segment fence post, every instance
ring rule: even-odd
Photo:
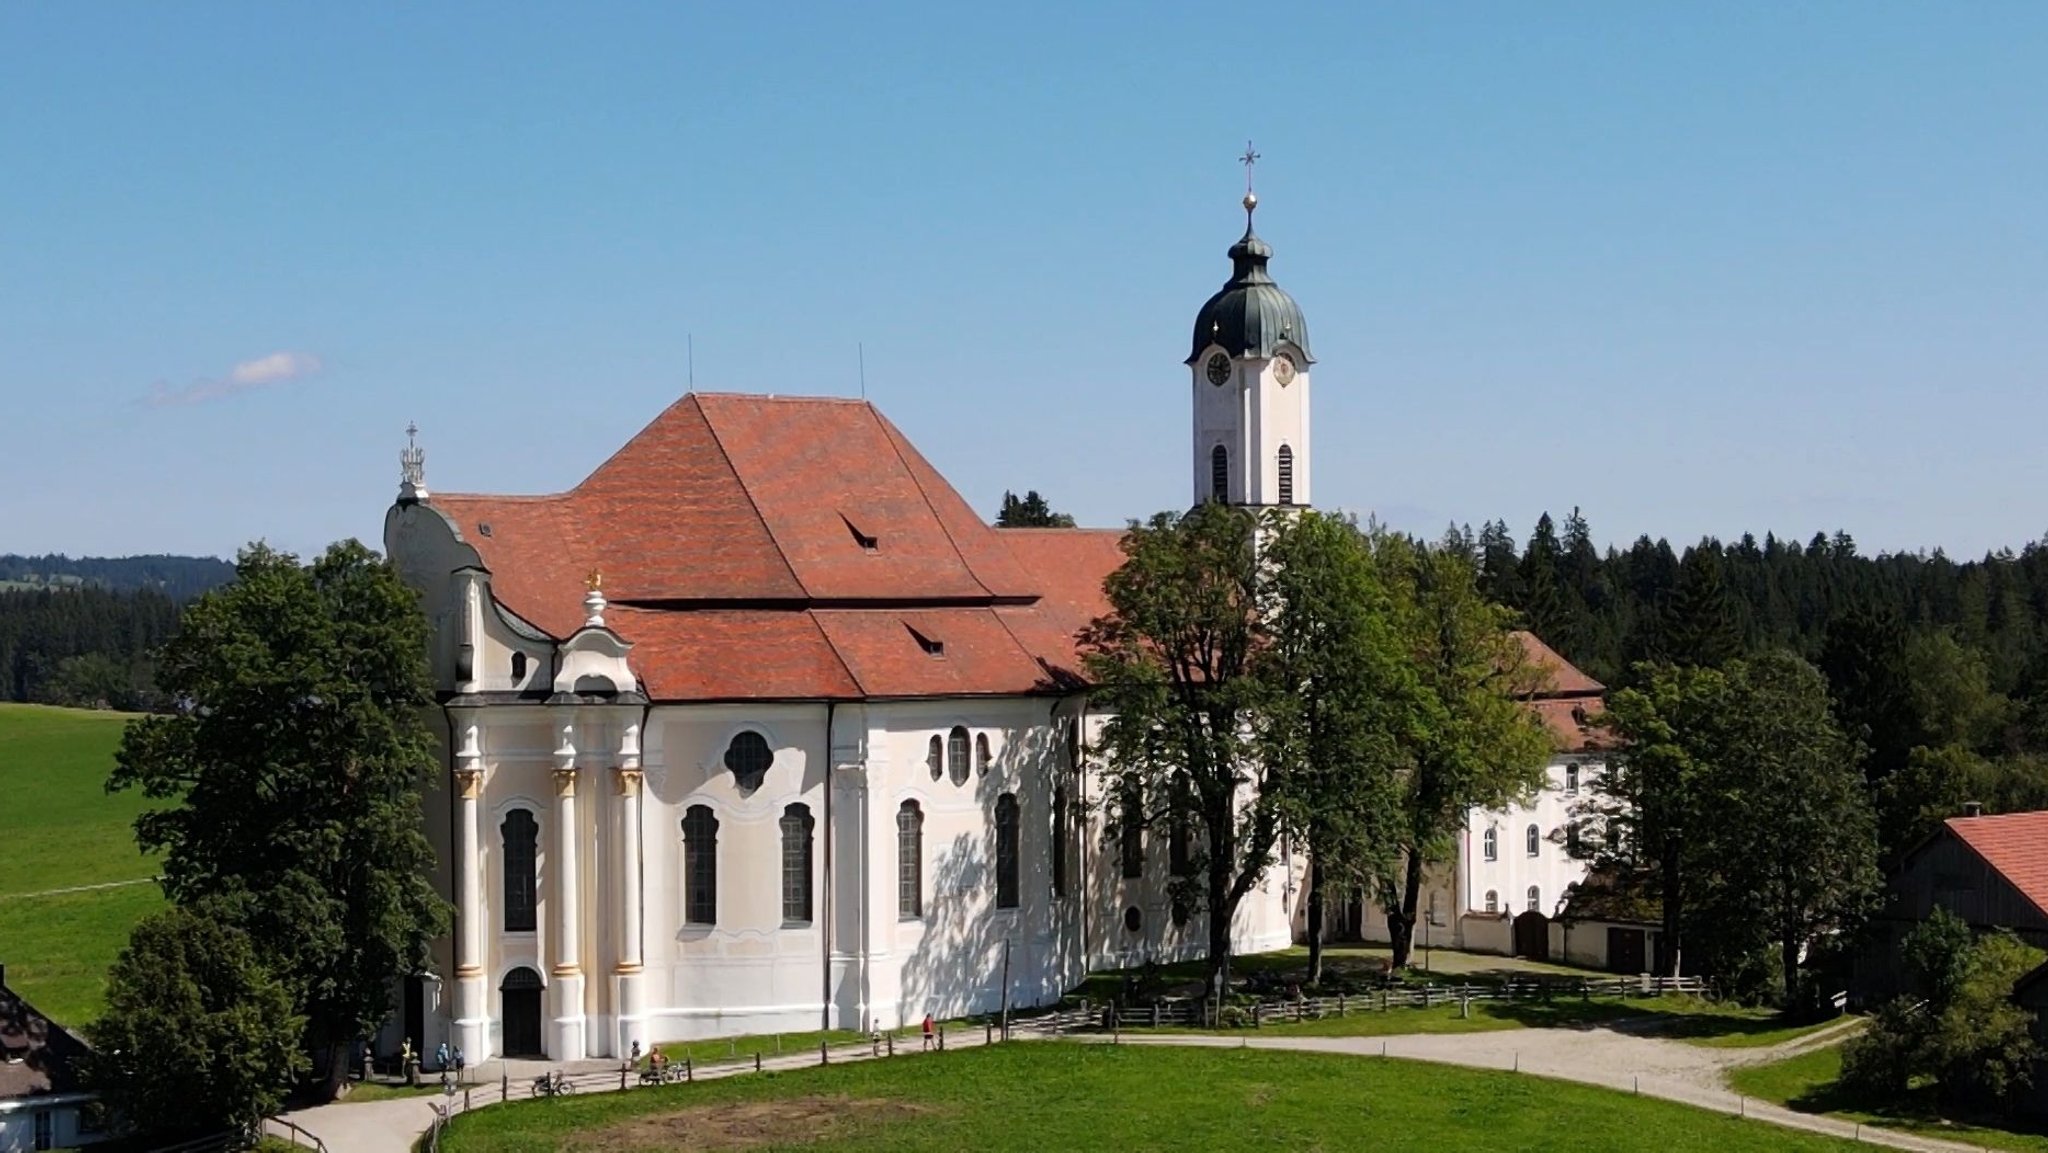
[[[985,1045],[993,1044],[993,1036],[994,1024],[992,1020],[985,1023]]]
[[[627,1087],[628,1065],[622,1061],[619,1072],[620,1078],[620,1088],[623,1092]]]
[[[1252,1016],[1254,1028],[1262,1028],[1263,1004],[1255,1001],[1252,1008]]]
[[[757,1050],[754,1055],[754,1068],[757,1073],[762,1071],[762,1054]]]
[[[821,1066],[829,1064],[829,1051],[828,1042],[821,1040],[820,1045]]]
[[[1346,1015],[1346,995],[1340,992],[1338,996],[1338,1013],[1340,1018]]]
[[[945,1050],[945,1026],[942,1022],[937,1029],[938,1050],[942,1052]]]
[[[694,1082],[693,1058],[686,1055],[685,1060],[685,1076],[686,1082]]]
[[[1151,1023],[1153,1028],[1159,1028],[1161,1024],[1161,1006],[1159,1002],[1154,1001],[1151,1007],[1151,1013],[1152,1019]]]
[[[509,1070],[501,1066],[501,1101],[509,1101]]]
[[[1422,987],[1423,1001],[1423,1006],[1426,1010],[1431,1007],[1431,986],[1426,984]]]
[[[894,1032],[886,1033],[886,1043],[887,1055],[893,1057],[894,1053]],[[757,1055],[757,1069],[758,1067],[758,1053]]]

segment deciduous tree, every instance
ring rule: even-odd
[[[158,683],[185,706],[175,715],[141,719],[126,732],[108,788],[137,788],[165,804],[136,819],[137,839],[146,850],[163,853],[162,884],[174,903],[207,908],[249,934],[259,957],[284,980],[305,1023],[304,1041],[333,1093],[342,1083],[347,1045],[386,1019],[397,978],[421,969],[427,940],[444,925],[445,907],[425,879],[432,854],[424,835],[420,799],[437,766],[423,711],[432,702],[426,664],[427,621],[392,569],[357,542],[337,543],[310,567],[259,544],[240,555],[234,582],[192,604],[162,656]]]
[[[89,1027],[94,1046],[83,1071],[89,1083],[126,1124],[153,1135],[187,1136],[229,1131],[246,1134],[277,1108],[305,1062],[300,1045],[303,1020],[294,1014],[291,992],[258,958],[248,936],[203,904],[192,909],[175,906],[137,923],[107,977],[107,1010]]]

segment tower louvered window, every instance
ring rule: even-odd
[[[1212,488],[1212,500],[1218,503],[1225,503],[1228,499],[1229,466],[1228,453],[1225,447],[1219,444],[1213,448],[1211,456]]]
[[[1294,501],[1293,465],[1294,461],[1291,447],[1283,444],[1279,447],[1277,455],[1278,485],[1278,500],[1281,505],[1292,505]]]

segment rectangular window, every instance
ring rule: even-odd
[[[54,1145],[54,1113],[47,1110],[39,1110],[33,1116],[33,1148],[39,1151],[52,1149]]]
[[[685,881],[685,922],[694,925],[714,925],[716,921],[716,842],[718,823],[710,807],[699,805],[688,808],[683,822]]]
[[[1579,767],[1575,765],[1567,765],[1565,771],[1565,779],[1564,794],[1569,797],[1575,797],[1579,790]]]
[[[1124,878],[1142,878],[1144,874],[1144,854],[1142,812],[1142,794],[1134,784],[1125,793],[1120,820],[1121,873]]]
[[[1064,786],[1055,789],[1053,804],[1051,830],[1051,856],[1052,884],[1055,897],[1067,896],[1067,801]]]
[[[1000,909],[1015,909],[1019,902],[1020,876],[1020,816],[1018,802],[1013,794],[1005,793],[998,800],[996,807],[996,906]]]
[[[812,919],[812,832],[814,825],[807,805],[793,804],[786,807],[781,823],[783,878],[783,919],[785,923],[808,924]]]
[[[512,809],[501,824],[503,876],[503,916],[505,932],[532,932],[536,931],[537,883],[536,865],[538,826],[532,813],[524,809]]]
[[[918,919],[923,915],[921,898],[922,816],[921,809],[916,801],[904,801],[899,809],[897,820],[899,863],[899,916],[904,919]]]

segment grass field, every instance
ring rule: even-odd
[[[7,983],[56,1021],[81,1025],[101,1008],[103,977],[135,920],[163,905],[152,878],[154,865],[135,848],[131,821],[147,805],[137,793],[105,794],[104,787],[127,715],[0,703],[0,863],[0,963],[7,965]]]
[[[1833,1045],[1776,1062],[1738,1068],[1729,1074],[1729,1085],[1738,1092],[1803,1112],[1822,1113],[1853,1121],[2017,1153],[2048,1153],[2048,1133],[2027,1133],[1955,1122],[1942,1117],[1928,1093],[1917,1092],[1877,1110],[1851,1100],[1836,1086],[1841,1072],[1841,1047]]]
[[[1567,1142],[1578,1153],[1655,1148],[1672,1153],[1847,1150],[1851,1145],[1659,1101],[1544,1079],[1424,1064],[1316,1054],[1064,1044],[1030,1042],[928,1057],[859,1063],[614,1094],[512,1103],[457,1117],[441,1144],[448,1153],[551,1153],[575,1149],[625,1153],[671,1149],[982,1150],[1536,1149]]]

